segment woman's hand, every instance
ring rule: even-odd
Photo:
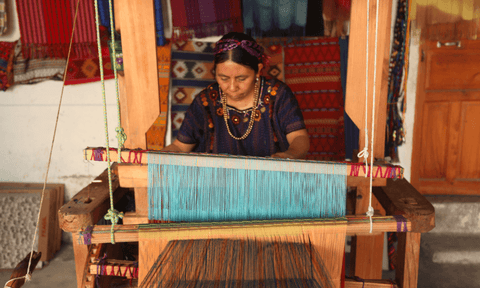
[[[187,153],[193,151],[195,144],[187,144],[183,143],[176,139],[173,143],[165,147],[160,151],[165,152],[180,152]]]
[[[301,159],[305,159],[307,153],[310,147],[310,143],[307,130],[305,129],[294,131],[286,135],[287,140],[289,144],[289,149],[284,152],[279,152],[272,155],[270,157],[278,158]]]

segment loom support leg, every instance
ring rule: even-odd
[[[372,236],[355,236],[352,242],[351,262],[353,265],[353,269],[350,269],[351,276],[357,276],[363,279],[382,279],[382,273],[383,250],[384,240],[384,233],[380,233]],[[359,186],[357,189],[356,207],[355,214],[360,215],[365,214],[368,208],[369,198],[369,186]],[[385,211],[374,195],[372,198],[372,206],[375,211],[380,211],[380,214],[385,215]]]
[[[85,285],[86,268],[89,255],[89,246],[87,245],[79,244],[77,240],[77,239],[74,238],[73,243],[74,254],[75,260],[75,265],[77,280],[77,287],[80,288],[91,287]]]
[[[402,232],[397,234],[398,238],[396,272],[396,283],[402,288],[413,288],[417,287],[418,279],[419,258],[420,252],[420,247],[421,233],[411,232]]]

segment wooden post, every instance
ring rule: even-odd
[[[388,76],[390,45],[390,38],[392,6],[392,1],[380,1],[379,7],[378,32],[376,40],[376,1],[370,1],[369,35],[368,40],[369,45],[368,60],[366,56],[367,32],[366,28],[367,18],[367,0],[352,1],[351,27],[349,49],[346,99],[345,110],[360,130],[359,149],[362,150],[365,145],[365,124],[368,128],[369,138],[371,142],[372,129],[371,128],[373,105],[375,105],[375,114],[374,159],[384,159],[384,148],[386,117],[386,105],[388,89]],[[381,264],[383,252],[383,234],[376,236],[356,236],[353,249],[354,265],[353,274],[364,279],[372,279],[381,278],[382,273]],[[362,214],[367,211],[369,200],[369,185],[360,185],[357,190],[356,214]],[[369,92],[366,96],[366,64],[369,68],[368,75]],[[365,120],[365,103],[368,98],[368,116]],[[376,70],[376,82],[374,87],[375,54],[377,55]],[[371,203],[374,208],[381,207],[374,198]],[[376,95],[374,104],[373,100],[373,90]],[[368,148],[371,155],[370,142]],[[377,52],[374,51],[377,43]]]
[[[405,288],[413,288],[417,287],[418,279],[419,258],[420,252],[420,247],[421,233],[411,232],[403,232],[398,234],[398,244],[396,272],[396,282],[400,287]]]
[[[117,27],[119,27],[122,39],[122,46],[125,75],[119,77],[119,87],[122,92],[120,96],[121,106],[122,125],[127,135],[127,139],[125,143],[126,148],[134,149],[138,148],[142,149],[146,149],[146,133],[152,124],[157,118],[160,113],[160,108],[156,44],[155,33],[154,10],[153,1],[143,1],[115,0],[115,11]]]

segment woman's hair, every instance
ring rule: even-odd
[[[222,37],[216,44],[214,63],[214,70],[216,65],[230,60],[230,61],[252,68],[257,74],[258,70],[258,64],[262,63],[263,55],[263,48],[259,45],[256,42],[253,38],[245,34],[237,32],[230,32]]]

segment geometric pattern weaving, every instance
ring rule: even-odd
[[[194,41],[177,41],[172,44],[171,79],[171,103],[172,141],[175,139],[183,121],[185,113],[197,94],[202,91],[205,87],[214,82],[213,65],[214,56],[213,49],[215,43]]]
[[[284,51],[285,80],[294,93],[298,101],[304,117],[307,130],[309,134],[311,146],[306,159],[319,160],[330,160],[341,161],[345,160],[344,125],[344,103],[342,91],[340,69],[340,50],[338,38],[324,38],[314,40],[296,41],[285,46]]]

